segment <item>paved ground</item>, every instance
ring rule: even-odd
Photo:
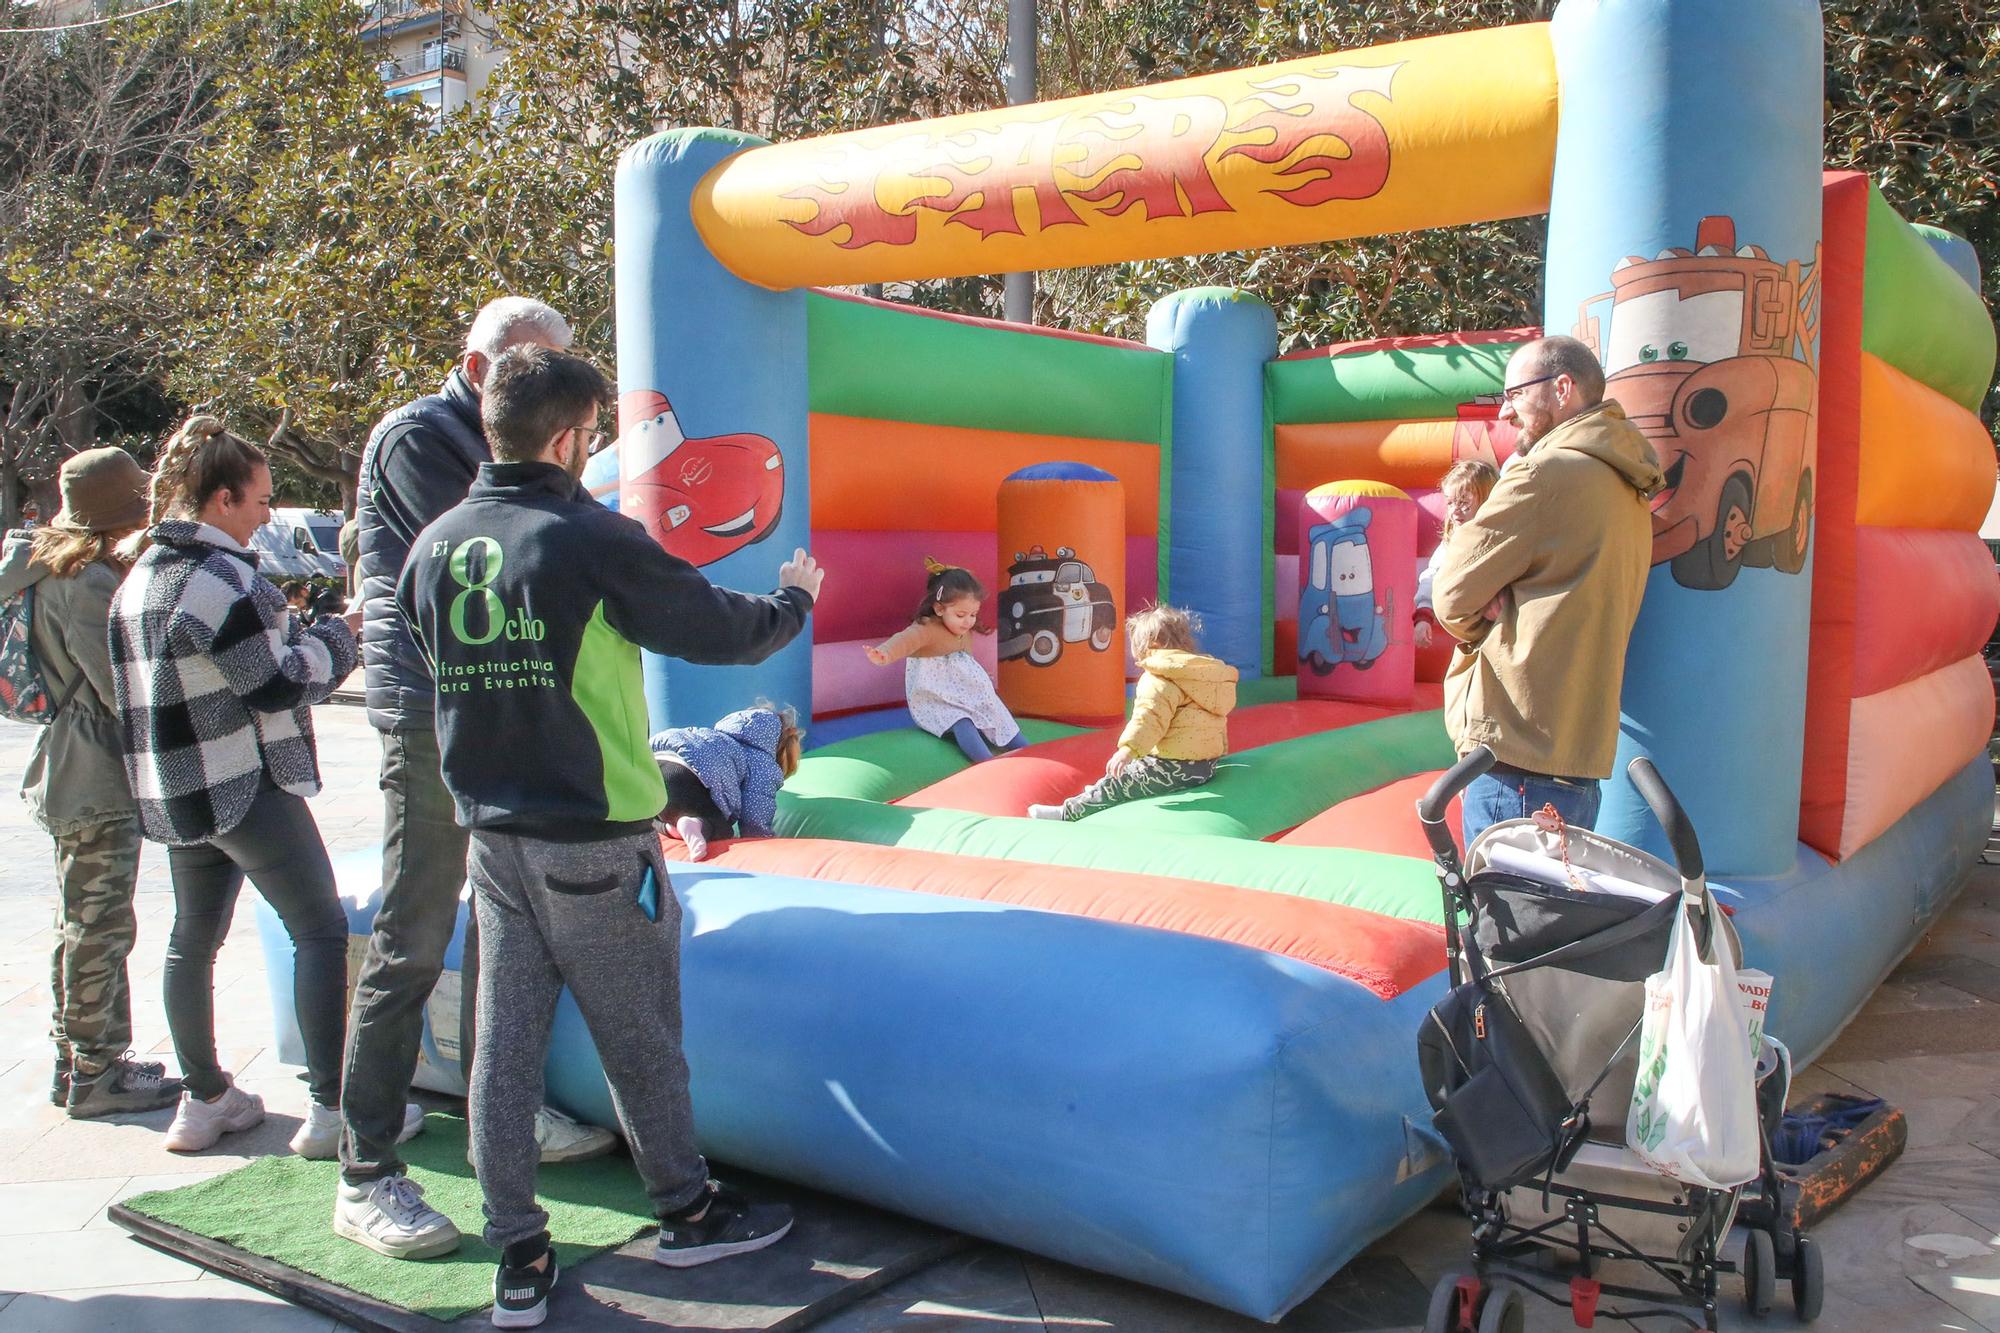
[[[218,966],[218,1033],[225,1060],[271,1107],[265,1127],[228,1144],[236,1155],[178,1158],[157,1146],[168,1113],[120,1124],[71,1122],[47,1104],[47,928],[52,902],[49,845],[14,797],[31,729],[0,722],[0,1236],[0,1330],[199,1331],[331,1329],[332,1323],[138,1245],[103,1220],[105,1206],[129,1194],[230,1168],[256,1154],[282,1151],[305,1105],[297,1069],[278,1064],[270,1051],[270,1012],[248,894]],[[1830,1292],[1819,1329],[1842,1333],[1940,1329],[2000,1333],[2000,1059],[2000,1023],[2000,869],[1982,869],[1950,915],[1891,979],[1828,1056],[1798,1079],[1800,1089],[1862,1090],[1890,1098],[1910,1115],[1912,1144],[1902,1160],[1816,1233],[1826,1250]],[[821,1326],[831,1333],[1019,1328],[1129,1330],[1133,1333],[1245,1333],[1262,1326],[1147,1290],[995,1247],[978,1247]],[[1388,1237],[1283,1327],[1317,1332],[1412,1328],[1432,1280],[1462,1257],[1466,1226],[1453,1212],[1433,1208]],[[334,853],[374,846],[379,826],[375,740],[358,709],[332,705],[317,710],[328,789],[314,807]],[[163,856],[149,847],[140,885],[141,938],[132,969],[139,1048],[168,1052],[158,984],[171,905]],[[1569,1328],[1568,1317],[1536,1311],[1530,1329]],[[1726,1326],[1746,1325],[1731,1290]],[[1789,1306],[1768,1324],[1793,1325]]]

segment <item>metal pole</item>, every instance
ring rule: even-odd
[[[1008,0],[1008,18],[1006,48],[1006,89],[1009,106],[1033,103],[1037,97],[1037,23],[1036,0]],[[1003,317],[1010,322],[1032,323],[1036,275],[1031,271],[1005,274],[1003,282]]]

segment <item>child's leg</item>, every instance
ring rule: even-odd
[[[1022,748],[1027,744],[1024,732],[1017,730],[1014,736],[1004,744],[997,747],[997,753],[1004,754],[1013,752]]]
[[[670,762],[661,765],[667,793],[667,803],[661,818],[686,840],[686,833],[681,831],[682,821],[691,818],[697,821],[700,834],[706,842],[732,837],[733,828],[697,775],[683,764]]]
[[[1093,783],[1082,793],[1065,801],[1061,807],[1063,819],[1073,820],[1120,803],[1200,787],[1212,778],[1216,765],[1212,760],[1173,760],[1148,755],[1133,759],[1116,777],[1107,777]]]
[[[958,746],[969,761],[976,764],[992,759],[993,753],[974,723],[968,718],[962,718],[953,724],[947,734]]]

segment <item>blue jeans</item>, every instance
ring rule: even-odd
[[[1473,781],[1463,792],[1463,836],[1466,849],[1486,827],[1503,820],[1524,818],[1542,809],[1545,804],[1552,804],[1569,825],[1592,830],[1600,807],[1600,783],[1594,780],[1582,781],[1509,771],[1485,774]]]

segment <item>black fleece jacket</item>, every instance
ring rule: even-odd
[[[757,597],[714,587],[694,566],[662,550],[638,523],[602,507],[558,466],[486,463],[464,501],[422,531],[405,565],[395,598],[436,674],[436,722],[444,775],[462,825],[580,841],[643,828],[665,805],[664,785],[650,746],[639,649],[709,664],[759,663],[793,639],[804,626],[813,599],[797,588]]]

